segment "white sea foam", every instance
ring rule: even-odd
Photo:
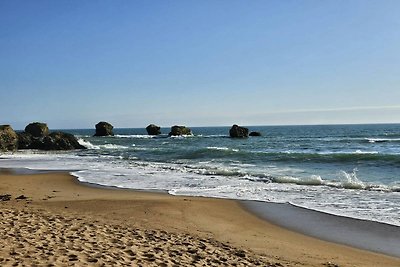
[[[95,150],[104,149],[127,149],[130,147],[119,145],[113,144],[95,145],[88,141],[80,138],[78,138],[78,140],[79,144],[80,144],[88,149],[97,149]],[[135,146],[135,144],[130,145],[133,146]]]
[[[400,201],[400,194],[396,192],[383,192],[360,180],[356,170],[338,173],[338,181],[328,181],[317,175],[302,178],[293,176],[284,176],[276,178],[273,182],[265,182],[265,179],[256,179],[236,171],[241,170],[240,166],[234,166],[230,168],[211,162],[204,165],[202,169],[197,166],[167,163],[147,162],[137,160],[129,161],[110,155],[82,156],[72,153],[46,153],[35,151],[11,153],[0,156],[0,166],[13,168],[26,167],[33,169],[62,170],[70,170],[81,181],[110,186],[115,186],[125,188],[166,190],[173,194],[240,199],[246,199],[277,202],[290,202],[303,207],[357,218],[381,221],[393,224],[400,225],[400,209],[398,205]],[[393,191],[400,188],[399,184],[392,184]],[[235,173],[242,175],[237,178],[229,175]],[[346,190],[346,188],[355,189],[373,189],[369,190]],[[289,168],[284,172],[290,172]]]
[[[100,149],[100,147],[92,144],[92,143],[88,141],[81,138],[78,138],[78,143],[83,146],[87,148],[88,149]]]
[[[300,185],[320,185],[324,184],[324,182],[320,176],[316,175],[312,175],[312,176],[304,178],[300,178],[287,176],[278,177],[274,177],[272,181],[276,183],[284,183]]]
[[[239,150],[240,149],[235,149],[226,147],[222,147],[210,146],[212,147],[208,147],[206,148],[210,150],[229,151],[238,152]]]
[[[366,139],[369,143],[373,143],[390,142],[400,142],[400,138],[366,138]]]
[[[119,138],[130,138],[135,139],[133,138],[140,139],[149,139],[157,137],[153,135],[139,135],[135,134],[137,135],[114,135],[114,137]]]
[[[104,144],[106,145],[102,145],[98,146],[101,148],[110,149],[127,149],[130,147],[120,145],[112,144]]]
[[[340,171],[339,175],[341,176],[341,185],[343,188],[350,189],[365,189],[366,187],[366,185],[362,181],[358,179],[357,174],[357,169],[355,169],[350,173],[344,171]]]
[[[375,151],[367,151],[357,150],[350,153],[355,154],[379,154],[379,152]]]

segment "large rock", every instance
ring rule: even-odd
[[[151,124],[146,127],[146,132],[147,130],[148,135],[157,135],[161,134],[161,128],[159,126],[152,124]]]
[[[96,129],[96,132],[94,136],[112,136],[114,135],[113,131],[113,127],[110,123],[106,122],[102,121],[104,122],[99,122],[99,123],[95,125]]]
[[[34,139],[40,139],[38,138],[34,138],[31,133],[23,132],[22,133],[18,133],[18,149],[28,149],[32,148],[32,146]]]
[[[53,132],[46,136],[42,137],[34,137],[29,133],[24,132],[18,134],[18,149],[27,149],[50,150],[64,150],[83,149],[87,148],[81,145],[80,145],[76,137],[71,134],[62,132]]]
[[[80,145],[78,141],[74,135],[68,133],[60,132],[52,132],[47,136],[43,138],[42,147],[38,149],[49,150],[66,150],[81,149],[85,149],[87,148],[81,145]]]
[[[239,125],[233,125],[229,131],[230,137],[235,138],[247,138],[248,136],[248,132],[249,132],[248,128],[237,126]]]
[[[254,132],[250,132],[249,136],[256,137],[262,136],[263,135],[259,132],[258,132],[252,131]]]
[[[12,128],[10,125],[0,125],[0,151],[5,151],[16,150],[18,145],[18,138],[17,134]]]
[[[170,131],[169,136],[173,136],[188,135],[192,135],[192,133],[191,129],[185,126],[174,126],[172,127],[171,128],[171,133]]]
[[[25,132],[30,134],[34,137],[43,137],[48,135],[49,134],[49,130],[46,123],[35,122],[28,124],[25,128]]]

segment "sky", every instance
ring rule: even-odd
[[[0,0],[0,124],[11,124],[14,129],[22,129],[29,123],[35,121],[47,122],[50,128],[92,128],[99,121],[108,121],[116,127],[144,127],[151,123],[166,126],[178,124],[188,126],[249,125],[336,124],[347,123],[400,123],[400,1],[376,0],[334,0],[276,0],[248,1],[222,0],[140,1],[106,0],[102,1],[54,0],[21,1],[17,0]]]

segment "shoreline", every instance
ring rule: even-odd
[[[19,175],[0,172],[0,194],[11,193],[13,198],[22,193],[28,197],[28,201],[20,201],[0,202],[1,207],[9,209],[17,209],[22,208],[34,212],[38,210],[43,210],[52,214],[60,214],[77,218],[89,217],[83,220],[123,224],[128,228],[133,228],[171,232],[180,235],[185,234],[197,238],[209,240],[214,240],[238,249],[245,249],[249,259],[254,259],[272,264],[280,263],[284,266],[318,266],[334,263],[340,266],[400,266],[400,258],[392,257],[320,240],[277,226],[272,222],[261,219],[249,211],[245,210],[240,202],[231,200],[176,196],[163,193],[144,192],[128,189],[116,189],[92,187],[78,181],[78,179],[70,174],[57,172]],[[11,204],[17,204],[14,208]]]
[[[277,225],[309,236],[324,240],[357,248],[400,258],[400,227],[398,226],[385,223],[366,220],[337,215],[301,207],[288,203],[273,203],[257,201],[242,201],[244,207],[248,209],[259,217]]]
[[[300,234],[326,241],[349,246],[354,248],[382,254],[389,256],[400,258],[400,226],[387,223],[355,218],[338,215],[294,205],[289,203],[278,203],[253,200],[242,200],[226,198],[213,198],[238,202],[247,211],[267,222],[275,224],[279,227],[294,231]],[[79,183],[85,186],[113,190],[131,190],[135,192],[167,194],[171,196],[204,198],[206,199],[211,197],[196,196],[176,195],[169,194],[167,190],[160,190],[130,189],[113,186],[109,186],[80,181],[78,177],[69,172],[69,174],[76,178]]]

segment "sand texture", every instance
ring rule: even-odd
[[[55,173],[28,175],[17,175],[3,172],[0,176],[0,203],[0,235],[2,239],[0,246],[0,266],[248,266],[400,266],[400,259],[323,241],[284,229],[260,219],[247,211],[237,201],[202,198],[176,197],[165,194],[92,187],[81,184],[73,177],[65,173]]]
[[[219,266],[223,265],[236,266],[281,266],[271,263],[263,257],[257,256],[244,250],[235,248],[214,240],[197,238],[184,234],[175,234],[159,230],[143,230],[135,228],[129,228],[123,225],[101,223],[97,221],[91,222],[86,218],[79,218],[57,215],[44,211],[34,211],[30,209],[11,209],[3,208],[0,212],[1,219],[0,226],[0,235],[4,238],[0,248],[0,266],[14,266],[18,265],[35,266],[43,265],[54,266],[76,265],[81,266],[206,266]]]

